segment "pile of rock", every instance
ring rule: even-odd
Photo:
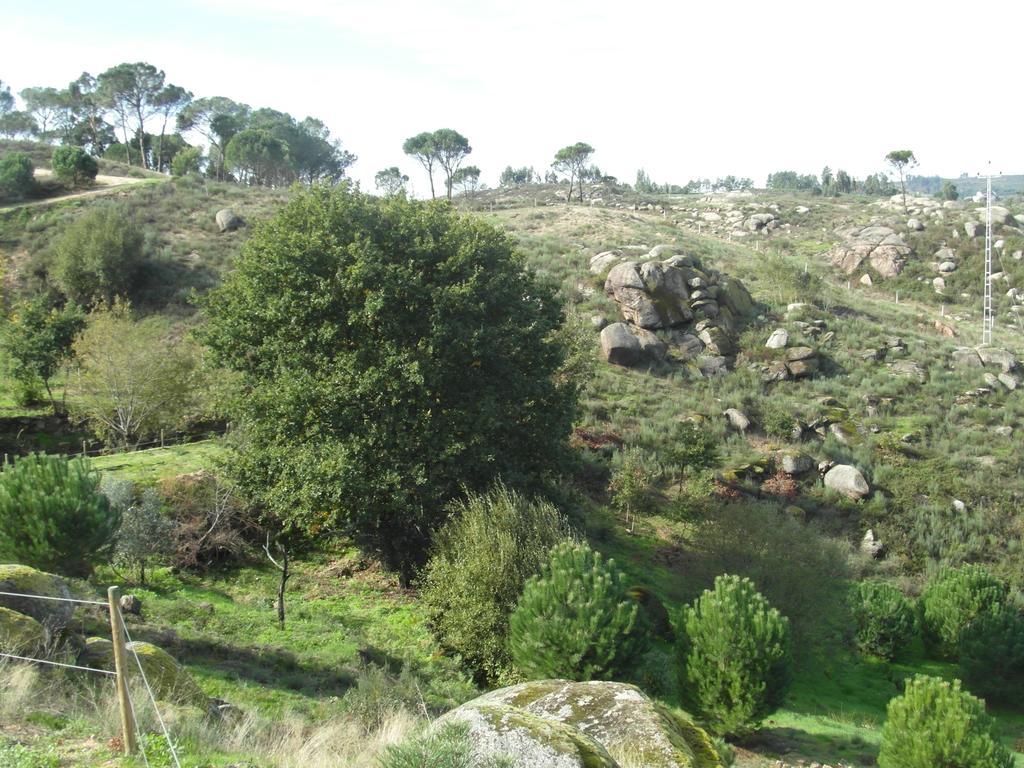
[[[952,354],[951,364],[954,369],[970,369],[999,368],[998,374],[987,371],[983,372],[982,376],[985,386],[972,390],[961,395],[960,401],[968,401],[974,398],[981,397],[996,391],[1015,391],[1022,382],[1017,374],[1020,368],[1019,362],[1012,353],[1004,349],[989,347],[958,347]]]
[[[762,380],[767,382],[806,378],[818,372],[820,368],[820,358],[818,350],[805,345],[789,346],[790,339],[789,332],[784,328],[778,328],[771,333],[765,344],[766,349],[776,350],[779,358],[765,362],[752,362],[748,366],[760,373]],[[797,323],[805,333],[811,329],[815,331],[806,335],[817,335],[824,329],[824,321],[819,325],[812,323]]]
[[[643,260],[626,259],[620,251],[597,254],[591,261],[591,271],[600,274],[607,271],[604,292],[615,301],[624,321],[607,325],[601,332],[602,351],[606,360],[614,364],[627,365],[664,361],[669,358],[685,361],[704,355],[713,360],[706,370],[719,371],[727,369],[736,351],[736,334],[755,312],[754,303],[746,289],[739,280],[702,266],[693,256],[673,255],[673,247],[661,245],[651,249]]]
[[[836,232],[843,240],[827,252],[826,257],[835,266],[843,270],[846,274],[851,275],[860,269],[865,262],[880,276],[888,278],[899,276],[908,260],[915,253],[901,235],[888,226],[848,227]]]

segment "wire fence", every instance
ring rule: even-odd
[[[208,430],[200,434],[190,433],[178,433],[166,436],[162,434],[159,438],[127,446],[114,446],[104,445],[93,448],[89,447],[91,441],[83,440],[80,445],[80,450],[70,451],[62,451],[61,455],[72,457],[87,457],[109,456],[141,452],[157,449],[198,443],[225,436],[232,428],[228,425],[221,428]],[[16,458],[17,454],[4,453],[0,458],[0,466],[9,463]]]
[[[108,602],[2,591],[0,596],[32,600],[53,601],[79,605],[101,606],[107,608],[110,618],[112,641],[114,645],[115,671],[0,651],[0,658],[4,659],[101,675],[115,678],[122,707],[130,713],[130,717],[122,717],[122,736],[126,753],[132,754],[137,746],[147,768],[150,764],[145,747],[145,740],[139,727],[135,706],[127,685],[127,671],[120,662],[119,652],[129,651],[134,660],[172,758],[175,768],[181,768],[176,746],[161,712],[143,665],[129,633],[119,603],[120,590],[112,586],[108,592]]]

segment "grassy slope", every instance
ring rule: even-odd
[[[852,447],[827,440],[812,452],[865,463],[882,483],[906,470],[897,459],[878,454],[880,436],[918,433],[930,453],[943,455],[943,468],[960,471],[975,489],[1019,482],[1020,437],[994,442],[991,426],[1018,423],[1024,410],[1015,395],[998,395],[978,407],[953,406],[953,396],[979,383],[977,374],[947,371],[944,358],[957,344],[976,343],[975,323],[959,324],[960,339],[944,339],[932,327],[941,310],[934,301],[893,301],[891,285],[846,290],[846,279],[825,268],[818,257],[828,246],[822,230],[838,222],[863,223],[877,213],[861,201],[815,201],[794,229],[755,246],[698,235],[655,213],[597,208],[511,207],[484,214],[516,235],[534,267],[561,284],[580,312],[612,315],[613,309],[586,270],[591,255],[620,245],[670,243],[742,278],[767,307],[765,322],[744,340],[749,352],[758,349],[789,301],[814,300],[838,338],[822,350],[833,363],[826,376],[769,389],[742,371],[719,380],[698,380],[684,370],[644,372],[599,365],[585,399],[584,426],[617,432],[629,443],[657,448],[670,438],[672,424],[687,414],[702,414],[722,442],[724,467],[739,465],[766,452],[791,446],[785,439],[728,434],[717,417],[726,406],[774,403],[806,418],[822,410],[815,401],[827,395],[850,407],[861,436]],[[302,564],[293,588],[294,630],[276,631],[269,606],[275,575],[264,567],[251,567],[234,577],[184,580],[164,576],[145,597],[152,629],[172,629],[183,642],[176,650],[209,691],[242,704],[330,717],[332,696],[344,691],[357,648],[371,645],[395,654],[411,648],[421,664],[432,663],[436,651],[413,599],[379,583],[377,573],[339,581],[328,557]],[[831,645],[844,619],[837,603],[822,616],[820,634],[803,644],[800,672],[784,708],[774,715],[755,750],[822,761],[873,762],[885,706],[906,674],[923,670],[949,676],[953,668],[920,659],[919,651],[892,665],[864,661]],[[266,214],[280,197],[213,184],[203,189],[176,183],[127,195],[125,200],[147,218],[172,260],[196,251],[195,269],[213,281],[237,245],[215,235],[212,212],[229,203],[254,219]],[[711,562],[665,560],[664,551],[694,552],[703,524],[697,517],[668,514],[645,519],[634,536],[613,527],[598,543],[638,579],[649,583],[671,607],[688,600],[709,584]],[[849,549],[868,523],[885,532],[884,509],[865,505],[852,511],[807,483],[796,501],[815,517],[814,533]],[[100,459],[97,466],[142,481],[201,467],[217,448],[202,444]],[[911,355],[932,374],[924,385],[896,378],[881,364],[862,363],[856,353],[896,333],[908,340]],[[18,249],[37,251],[78,207],[0,230],[16,233]],[[1005,740],[1018,743],[1024,733],[1021,713],[999,713]],[[895,397],[892,407],[871,418],[863,412],[862,393]],[[998,340],[1013,349],[1024,349],[1024,333],[1001,324]],[[778,196],[784,220],[798,221],[795,206],[809,201]],[[671,489],[665,489],[662,506],[670,512]],[[978,465],[980,454],[992,457],[993,466]]]

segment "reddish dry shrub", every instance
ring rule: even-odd
[[[792,501],[798,496],[798,490],[797,485],[793,478],[782,470],[779,470],[771,477],[766,480],[761,487],[762,492],[766,493],[786,501]]]
[[[713,484],[713,492],[718,497],[726,500],[737,501],[743,498],[742,491],[719,480],[715,480]]]
[[[248,551],[248,541],[257,531],[255,520],[248,509],[229,487],[211,473],[202,471],[173,477],[162,482],[160,489],[175,525],[172,559],[175,569],[205,570],[215,565],[242,559]]]

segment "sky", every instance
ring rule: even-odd
[[[122,61],[149,61],[197,97],[217,95],[322,120],[358,160],[349,173],[371,192],[376,171],[396,165],[411,177],[415,195],[430,194],[425,172],[400,149],[405,138],[426,130],[453,128],[468,138],[474,150],[466,162],[480,167],[483,181],[494,187],[503,167],[531,165],[543,174],[558,148],[584,140],[596,149],[593,160],[605,173],[631,183],[642,167],[655,182],[683,184],[691,178],[749,176],[759,185],[777,169],[817,174],[826,165],[861,177],[885,169],[884,155],[892,149],[912,149],[920,163],[915,174],[951,176],[985,172],[1024,173],[1024,61],[1021,51],[1024,1],[992,0],[984,4],[907,0],[728,2],[565,0],[289,0],[185,0],[85,3],[75,0],[0,0],[0,79],[16,92],[27,86],[63,86],[86,70],[94,75]]]

